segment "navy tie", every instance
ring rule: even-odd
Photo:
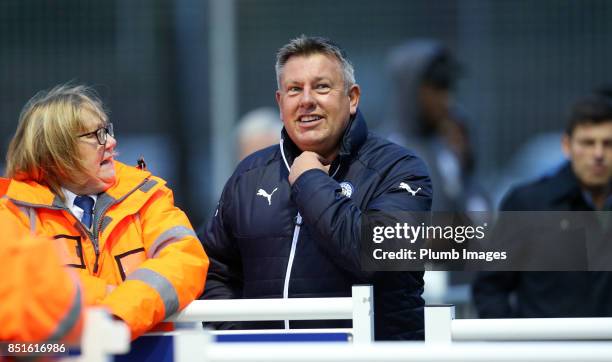
[[[75,199],[74,204],[79,207],[83,210],[83,215],[81,221],[87,228],[91,228],[93,216],[93,211],[94,201],[92,197],[84,195],[86,196],[77,196]]]

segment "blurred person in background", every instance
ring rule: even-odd
[[[448,49],[439,43],[431,40],[414,40],[392,49],[389,59],[389,66],[394,97],[394,119],[386,126],[390,140],[410,148],[423,157],[430,171],[435,195],[432,210],[437,211],[490,211],[490,200],[473,178],[475,163],[467,121],[467,114],[454,98],[454,90],[462,70],[461,66]]]
[[[64,343],[68,345],[78,345],[83,324],[83,296],[78,278],[63,267],[59,252],[50,238],[31,235],[27,229],[21,227],[13,215],[5,210],[7,204],[0,204],[0,228],[2,232],[2,241],[0,247],[0,302],[0,342],[19,342]],[[9,185],[10,179],[0,178],[0,197],[4,195]]]
[[[326,38],[300,36],[282,47],[277,54],[276,71],[278,86],[276,98],[284,125],[280,143],[257,152],[242,161],[226,184],[214,216],[201,234],[201,239],[211,259],[211,264],[203,299],[261,298],[348,297],[354,284],[373,284],[375,336],[377,340],[404,339],[424,339],[423,272],[364,272],[360,261],[361,221],[365,211],[428,211],[431,206],[431,183],[424,163],[411,152],[388,141],[370,134],[363,116],[358,109],[361,88],[355,83],[354,70],[342,49]],[[285,321],[285,328],[351,327],[346,321]],[[282,328],[282,323],[270,322],[256,327]],[[399,183],[408,183],[416,191],[412,194],[401,188]],[[223,328],[236,327],[225,324]]]
[[[455,89],[464,69],[448,48],[436,41],[427,39],[415,39],[400,45],[391,50],[388,61],[393,101],[391,108],[394,116],[384,127],[383,131],[391,141],[412,149],[423,158],[428,167],[432,182],[434,196],[431,210],[458,213],[466,211],[479,212],[492,210],[490,198],[476,180],[474,175],[476,162],[472,148],[467,113],[455,98]],[[469,301],[469,286],[474,273],[435,271],[426,272],[427,288],[424,295],[428,303],[452,303],[460,305],[467,305]],[[436,250],[446,250],[447,242],[430,241]],[[485,214],[471,214],[480,218]]]
[[[200,294],[203,288],[208,264],[208,259],[186,215],[174,205],[172,191],[165,185],[165,181],[145,171],[114,161],[116,142],[112,125],[99,99],[92,90],[84,86],[63,85],[39,93],[26,104],[21,113],[18,126],[7,153],[7,175],[12,179],[2,201],[2,221],[11,216],[18,224],[36,234],[53,238],[65,251],[68,256],[67,265],[77,273],[83,284],[85,300],[88,305],[100,305],[108,307],[111,313],[129,325],[133,339],[155,327],[166,318],[183,308]],[[158,325],[159,329],[169,329],[171,325]]]
[[[241,119],[236,129],[236,135],[238,143],[238,161],[242,160],[247,156],[254,152],[275,144],[279,142],[282,126],[279,116],[278,111],[267,107],[261,107],[253,110],[244,115]]]
[[[562,148],[568,160],[556,171],[529,183],[514,188],[506,195],[501,205],[500,211],[612,211],[612,99],[599,94],[585,97],[574,104],[562,142]],[[474,301],[480,318],[508,318],[513,317],[526,318],[557,317],[612,317],[612,272],[480,272],[473,286]]]

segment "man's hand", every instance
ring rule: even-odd
[[[324,171],[324,172],[328,173],[330,168],[330,162],[326,160],[316,153],[309,151],[304,151],[301,155],[296,158],[292,164],[288,178],[289,182],[291,185],[306,171],[313,169],[319,169]]]

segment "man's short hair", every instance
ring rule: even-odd
[[[326,38],[322,37],[310,37],[302,34],[301,36],[292,40],[277,51],[275,68],[277,81],[277,86],[280,91],[281,88],[280,79],[284,66],[291,57],[298,56],[306,56],[316,54],[323,54],[335,57],[341,64],[345,86],[345,91],[348,91],[351,86],[355,84],[355,80],[354,69],[344,50],[338,45]]]
[[[571,136],[576,127],[586,124],[599,124],[607,122],[612,122],[612,99],[609,98],[600,94],[592,94],[578,100],[571,109],[569,120],[565,131],[568,136]]]
[[[34,181],[48,186],[56,194],[62,196],[61,185],[67,181],[75,181],[77,176],[87,171],[79,156],[78,145],[78,134],[89,131],[83,121],[82,111],[86,110],[98,116],[103,123],[108,123],[108,117],[99,98],[91,88],[81,85],[61,85],[47,91],[41,91],[26,103],[21,112],[16,132],[10,143],[6,157],[7,165],[6,171],[7,176],[21,181]]]

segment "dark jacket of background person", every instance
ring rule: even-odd
[[[433,211],[485,211],[490,209],[490,202],[480,187],[474,180],[472,175],[475,164],[470,142],[470,137],[466,122],[467,116],[459,104],[453,100],[452,93],[460,71],[460,65],[442,44],[429,40],[414,40],[395,48],[391,53],[389,63],[394,100],[394,117],[385,127],[385,132],[390,140],[414,150],[427,164],[433,184],[434,196],[432,207]],[[422,87],[426,83],[430,92],[429,102],[424,100]]]
[[[521,318],[562,317],[597,317],[612,316],[612,273],[608,272],[480,272],[473,286],[474,301],[480,318],[504,318],[517,317]],[[569,162],[554,174],[546,176],[536,181],[511,190],[500,206],[502,211],[594,211],[591,203],[587,202]],[[511,297],[515,293],[516,304],[511,303]],[[610,211],[609,203],[604,210]]]
[[[358,111],[344,133],[338,158],[332,163],[329,176],[320,170],[307,170],[291,187],[288,181],[289,167],[300,152],[283,129],[281,144],[256,152],[242,161],[225,186],[214,217],[200,236],[211,262],[203,299],[257,298],[282,298],[287,270],[291,259],[293,238],[298,235],[289,282],[288,297],[345,297],[351,295],[351,286],[357,284],[373,284],[375,299],[375,339],[423,339],[423,272],[364,272],[360,265],[361,217],[365,210],[405,211],[410,210],[429,210],[431,206],[431,183],[424,163],[412,153],[401,147],[368,133],[366,123]],[[347,326],[341,323],[291,321],[291,328]],[[422,191],[413,196],[399,187],[400,182],[408,182],[414,190],[420,186]],[[340,182],[349,182],[352,186],[352,194],[348,196],[341,186]],[[267,324],[266,328],[280,328],[281,323]],[[268,198],[259,194],[261,190],[273,196]],[[303,219],[299,222],[298,211]]]

